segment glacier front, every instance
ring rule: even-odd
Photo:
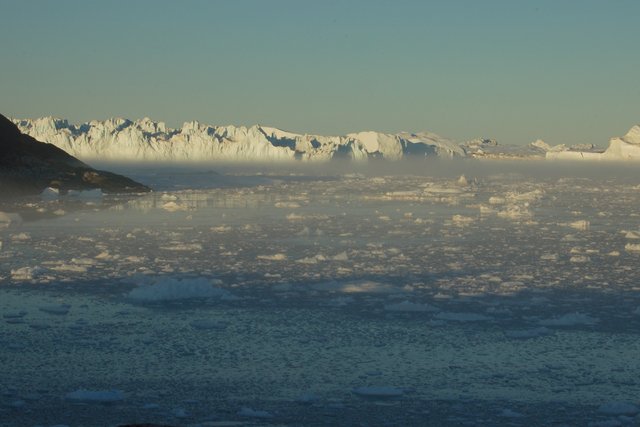
[[[465,150],[455,142],[430,132],[390,134],[370,131],[349,134],[344,136],[327,136],[291,133],[275,128],[256,125],[250,127],[222,126],[212,126],[193,121],[184,123],[180,129],[170,129],[162,122],[156,122],[148,118],[134,121],[118,118],[101,121],[95,120],[79,125],[70,124],[67,120],[49,117],[35,119],[13,120],[21,131],[37,139],[51,143],[84,160],[141,161],[252,161],[329,160],[339,158],[358,160],[377,158],[396,160],[408,157],[443,156],[448,157],[465,156]]]

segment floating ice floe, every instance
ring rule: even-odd
[[[360,281],[344,282],[333,281],[314,284],[311,287],[312,289],[320,291],[338,292],[349,293],[382,293],[384,294],[402,292],[403,290],[389,284],[365,280]]]
[[[60,194],[59,189],[49,187],[45,189],[44,189],[40,195],[41,199],[44,200],[57,200],[60,196]]]
[[[565,326],[588,325],[593,325],[598,323],[598,319],[588,316],[588,315],[576,312],[577,313],[569,313],[562,316],[549,319],[542,320],[538,322],[540,325],[547,326]]]
[[[15,213],[9,213],[0,211],[0,229],[18,225],[22,224],[22,219],[20,215]]]
[[[277,202],[273,205],[277,208],[285,208],[296,209],[301,207],[301,205],[299,203],[295,202]]]
[[[136,302],[158,302],[189,299],[216,298],[226,300],[235,299],[235,297],[227,291],[220,288],[214,287],[210,280],[203,278],[187,278],[183,279],[167,278],[157,277],[159,278],[151,279],[153,283],[140,286],[132,290],[127,294],[128,298]]]
[[[19,242],[20,241],[27,241],[31,240],[31,237],[29,233],[21,232],[22,233],[15,234],[11,236],[11,240]]]
[[[640,244],[634,244],[628,243],[626,244],[625,245],[625,250],[628,252],[640,252]]]
[[[586,220],[576,220],[578,221],[574,221],[567,224],[568,226],[575,229],[584,231],[589,229],[590,227],[590,222]]]
[[[119,390],[112,390],[106,391],[102,390],[98,391],[80,389],[69,393],[64,398],[69,401],[85,403],[114,403],[122,401],[125,399],[124,393]]]
[[[184,211],[188,210],[188,207],[184,205],[176,203],[175,201],[170,201],[168,202],[163,204],[162,207],[165,211],[171,212],[175,212]]]
[[[260,260],[275,261],[286,261],[287,259],[287,255],[283,253],[275,253],[277,254],[265,255],[258,255],[256,258]]]
[[[19,281],[28,281],[33,280],[44,273],[46,270],[41,267],[37,266],[35,267],[23,267],[16,269],[11,269],[11,279]]]
[[[634,240],[640,239],[640,232],[636,231],[627,231],[625,234],[625,238],[627,239]]]

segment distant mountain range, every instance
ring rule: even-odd
[[[501,145],[491,139],[478,139],[460,143],[430,132],[388,134],[372,131],[353,133],[342,136],[328,136],[292,133],[271,127],[256,125],[250,127],[212,126],[193,121],[184,123],[180,129],[170,129],[163,123],[146,118],[134,121],[120,118],[99,121],[95,120],[79,125],[70,124],[68,120],[46,117],[35,119],[18,119],[12,120],[22,132],[42,141],[48,142],[83,160],[195,162],[206,161],[324,161],[334,159],[364,160],[378,158],[392,160],[407,158],[443,157],[508,158],[541,158],[576,159],[580,158],[607,159],[640,159],[640,127],[635,125],[625,137],[612,139],[609,148],[603,152],[596,147],[583,145],[571,147],[560,146],[552,147],[539,140],[525,146]]]

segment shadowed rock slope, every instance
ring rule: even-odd
[[[0,197],[5,197],[38,194],[48,187],[58,188],[63,194],[70,190],[81,190],[100,189],[105,193],[134,193],[149,192],[149,188],[126,177],[109,172],[96,170],[51,144],[41,142],[27,135],[21,133],[14,123],[0,114]]]

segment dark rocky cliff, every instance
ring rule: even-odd
[[[105,193],[138,193],[151,191],[147,187],[126,177],[105,171],[96,170],[51,144],[40,142],[29,136],[21,133],[17,127],[4,116],[0,114],[0,197],[6,197],[38,194],[48,187],[58,188],[63,195],[69,190],[81,190],[100,189]]]

